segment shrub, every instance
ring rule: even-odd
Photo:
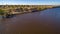
[[[4,15],[4,10],[0,9],[0,15]]]

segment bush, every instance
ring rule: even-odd
[[[4,15],[4,10],[1,10],[0,8],[0,15]]]

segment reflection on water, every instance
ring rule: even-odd
[[[36,33],[41,34],[45,34],[52,33],[50,34],[60,33],[60,8],[53,8],[55,9],[50,9],[43,11],[39,12],[31,13],[26,14],[18,15],[17,16],[13,18],[3,19],[0,21],[0,32],[3,34],[38,34]]]

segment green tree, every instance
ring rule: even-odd
[[[3,18],[4,18],[4,14],[5,14],[4,10],[0,9],[0,14],[2,17]]]
[[[4,10],[0,9],[0,15],[4,15]]]

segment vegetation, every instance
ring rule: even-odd
[[[25,13],[35,12],[40,11],[51,8],[53,8],[53,6],[49,5],[0,5],[0,14],[3,18],[6,17],[11,17],[12,15]]]
[[[54,6],[50,5],[0,5],[0,15],[3,15],[4,13],[4,11],[9,12],[11,9],[11,12],[16,12],[14,13],[18,12],[22,12],[23,13],[28,12],[26,13],[31,12],[36,10],[39,11],[51,8]],[[2,9],[4,10],[1,10]]]
[[[4,13],[4,10],[0,9],[0,15],[4,15],[5,11]]]

